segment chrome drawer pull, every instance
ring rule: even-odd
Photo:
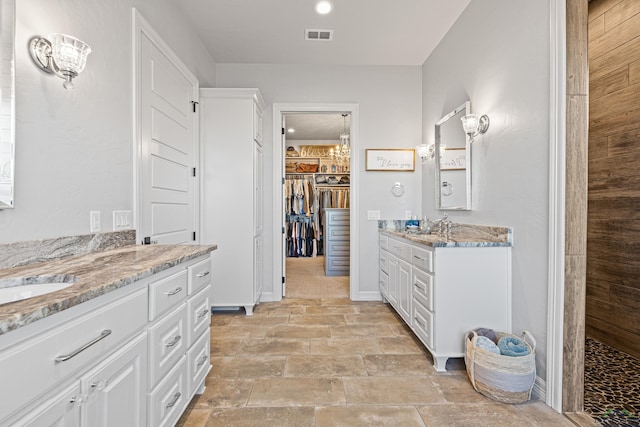
[[[208,271],[204,271],[206,272],[203,272],[196,274],[196,277],[201,278],[206,276],[210,274],[210,272]]]
[[[424,328],[426,327],[426,325],[420,321],[418,317],[414,317],[414,319],[416,322],[417,323]]]
[[[203,355],[197,363],[197,366],[202,366],[205,362],[207,359],[207,355]]]
[[[181,336],[179,335],[177,335],[173,340],[172,342],[166,344],[166,347],[172,347],[178,343],[181,339]]]
[[[402,247],[396,246],[394,246],[395,249],[399,251],[403,248]]]
[[[414,259],[415,258],[419,260],[424,261],[426,260],[426,258],[420,257],[416,255],[414,255]]]
[[[113,332],[107,329],[102,331],[99,337],[97,337],[92,340],[78,349],[67,355],[62,355],[55,358],[55,363],[63,362],[69,360],[90,347],[108,336]]]
[[[422,291],[425,291],[425,289],[419,286],[418,283],[414,283],[414,287],[415,287]]]
[[[197,318],[199,319],[207,315],[209,311],[206,307],[205,309],[198,313]]]
[[[170,296],[176,295],[182,291],[182,287],[179,287],[175,289],[174,290],[169,292],[165,292],[165,295]]]
[[[180,392],[176,392],[174,396],[172,401],[167,404],[166,407],[166,408],[170,408],[174,406],[177,402],[181,396],[181,394]]]

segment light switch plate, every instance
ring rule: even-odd
[[[90,232],[92,233],[96,233],[101,231],[101,212],[99,211],[90,211]]]
[[[132,229],[133,228],[132,223],[132,211],[113,211],[113,231]]]
[[[367,213],[367,219],[370,220],[380,220],[380,211],[378,210],[368,210]]]

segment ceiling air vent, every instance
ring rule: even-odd
[[[305,40],[330,41],[333,39],[333,30],[308,29],[305,29]]]

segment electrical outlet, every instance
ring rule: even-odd
[[[412,217],[412,211],[410,210],[406,210],[405,213],[405,219],[411,219]]]
[[[101,212],[99,211],[90,211],[90,232],[92,233],[96,233],[101,231]]]
[[[132,211],[113,211],[113,231],[132,229]]]

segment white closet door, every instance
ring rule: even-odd
[[[140,240],[148,238],[150,243],[180,244],[197,241],[194,235],[198,226],[198,182],[193,170],[198,162],[198,115],[194,109],[198,94],[198,83],[194,76],[185,71],[185,67],[164,46],[143,30],[139,39],[138,59],[140,68],[138,77],[139,151],[139,211],[138,235]]]

